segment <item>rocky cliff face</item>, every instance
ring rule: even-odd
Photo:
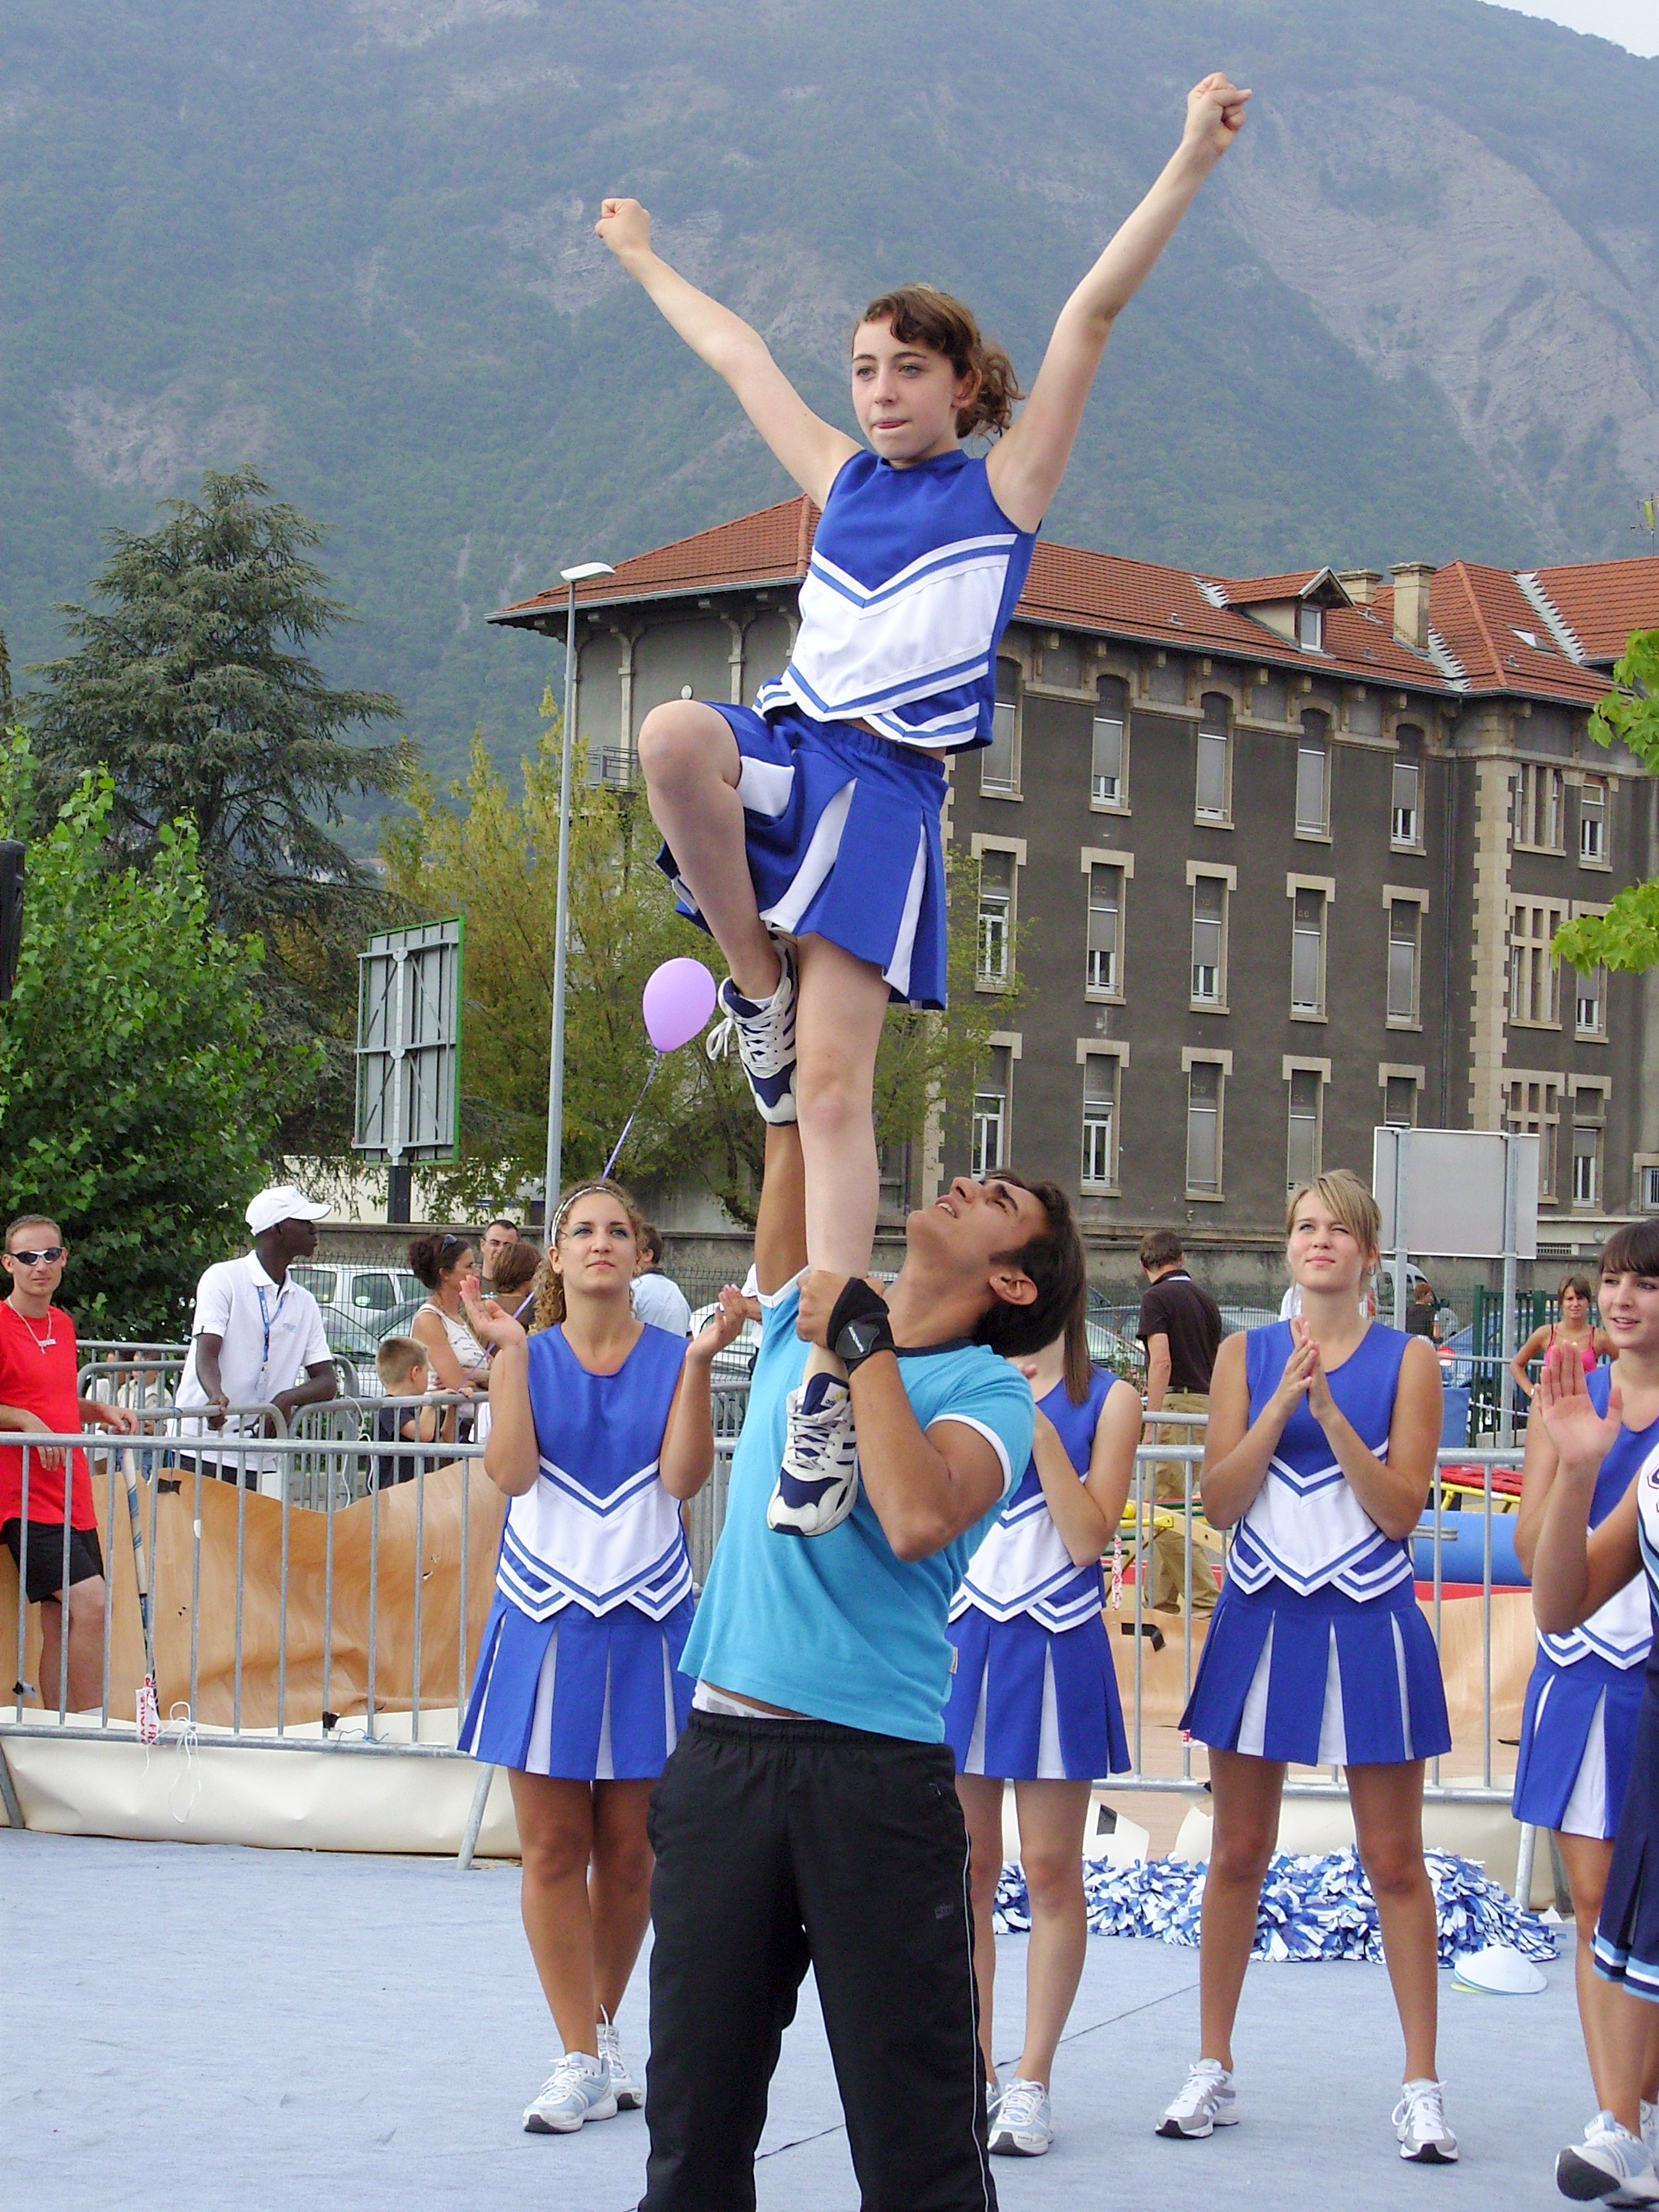
[[[1223,178],[1227,198],[1247,244],[1359,360],[1392,382],[1419,371],[1443,398],[1462,434],[1535,527],[1538,544],[1558,559],[1612,550],[1638,495],[1659,488],[1659,245],[1651,228],[1609,218],[1590,230],[1577,228],[1535,179],[1419,100],[1374,91],[1310,95],[1287,87],[1265,105]]]

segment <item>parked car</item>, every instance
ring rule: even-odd
[[[294,1279],[317,1297],[329,1347],[342,1371],[342,1389],[347,1389],[347,1370],[353,1380],[350,1394],[362,1400],[384,1395],[375,1365],[375,1352],[388,1335],[408,1334],[410,1322],[428,1295],[416,1277],[406,1267],[368,1264],[307,1262],[290,1268]]]

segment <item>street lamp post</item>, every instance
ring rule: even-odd
[[[576,656],[575,624],[577,583],[615,572],[609,564],[592,561],[560,571],[568,588],[565,682],[562,751],[554,960],[548,1097],[548,1122],[544,1175],[544,1235],[550,1244],[558,1193],[562,1151],[565,1015],[567,966],[568,867]]]

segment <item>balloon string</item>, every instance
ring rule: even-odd
[[[650,1069],[622,1132],[603,1171],[602,1179],[608,1180],[623,1150],[637,1114],[653,1079],[665,1057],[661,1052],[656,1052]]]

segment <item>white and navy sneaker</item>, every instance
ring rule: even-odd
[[[820,1536],[838,1526],[850,1515],[859,1494],[860,1474],[848,1385],[828,1373],[819,1373],[787,1395],[786,1442],[781,1468],[768,1507],[767,1520],[769,1529],[805,1537]]]
[[[614,2118],[619,2107],[608,2069],[602,2057],[572,2051],[565,2053],[523,2115],[526,2131],[542,2133],[574,2132],[589,2121]]]
[[[1428,2164],[1456,2162],[1459,2154],[1456,2140],[1445,2122],[1443,2106],[1443,2085],[1435,2079],[1421,2078],[1404,2082],[1401,2098],[1391,2116],[1401,2159]]]
[[[1652,2154],[1641,2136],[1631,2133],[1604,2110],[1588,2126],[1583,2143],[1565,2148],[1557,2155],[1556,2177],[1558,2190],[1565,2197],[1582,2203],[1598,2201],[1626,2207],[1659,2203],[1659,2177]]]
[[[1054,2136],[1049,2094],[1041,2082],[1015,2078],[1004,2087],[991,2123],[988,2148],[994,2155],[1040,2156],[1051,2148]]]
[[[781,968],[778,983],[769,998],[755,1002],[741,995],[730,975],[720,984],[716,1000],[724,1018],[709,1034],[706,1048],[710,1061],[724,1057],[734,1045],[761,1116],[769,1123],[793,1123],[797,1119],[795,1089],[797,972],[793,947],[787,939],[774,940]]]
[[[1186,2083],[1165,2111],[1154,2132],[1169,2139],[1200,2139],[1209,2136],[1217,2127],[1237,2124],[1238,2117],[1233,2075],[1212,2059],[1201,2059],[1192,2065]]]
[[[618,2111],[636,2111],[643,2106],[643,2091],[630,2074],[621,2049],[618,2032],[614,2023],[602,2014],[597,2029],[599,2058],[606,2068]]]

